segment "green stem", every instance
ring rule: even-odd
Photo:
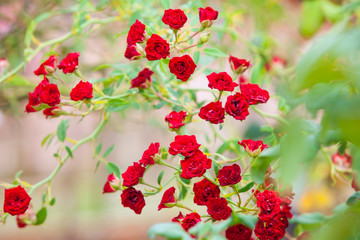
[[[251,106],[251,107],[255,112],[259,114],[264,118],[270,118],[275,119],[284,124],[285,125],[290,125],[290,123],[285,119],[279,116],[265,113],[255,107]]]
[[[236,192],[236,196],[237,195],[239,200],[238,205],[240,208],[241,204],[241,198],[236,186],[234,185],[232,185],[232,189]]]
[[[176,175],[172,176],[162,187],[164,188],[172,181],[176,178]]]
[[[191,212],[196,212],[194,210],[190,209],[190,208],[183,205],[179,203],[176,203],[174,206],[185,209]]]
[[[160,191],[160,188],[154,186],[146,183],[142,181],[140,183],[143,185],[151,187]]]
[[[181,172],[181,170],[180,169],[168,164],[161,160],[159,161],[159,165],[163,165],[173,169],[177,171],[177,172]]]

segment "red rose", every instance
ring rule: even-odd
[[[28,113],[32,112],[36,112],[36,110],[31,106],[36,106],[41,104],[39,97],[42,91],[44,85],[49,84],[49,80],[45,77],[44,78],[38,85],[34,90],[34,92],[32,93],[29,92],[29,100],[27,105],[26,108],[25,112],[29,112]]]
[[[251,239],[252,231],[251,229],[241,224],[238,224],[226,229],[225,234],[227,240],[249,240]]]
[[[273,191],[264,190],[264,192],[261,192],[257,194],[257,205],[260,209],[260,211],[259,218],[263,220],[269,220],[273,218],[276,215],[280,213],[280,206],[282,202],[277,193]]]
[[[243,94],[237,92],[235,95],[228,96],[227,101],[225,105],[225,111],[230,115],[236,119],[239,120],[245,120],[247,116],[248,115],[249,115],[248,109],[249,107],[248,103],[247,103]]]
[[[348,169],[352,167],[353,161],[353,157],[344,152],[344,154],[342,155],[338,152],[331,156],[332,163],[338,168],[343,169]]]
[[[203,8],[199,8],[199,19],[201,24],[204,28],[209,27],[212,25],[213,21],[217,19],[218,17],[218,11],[213,10],[211,7],[206,7],[205,9]]]
[[[197,66],[189,55],[184,55],[180,57],[173,57],[169,62],[169,66],[170,72],[176,75],[177,79],[179,79],[184,82],[185,82],[189,79],[191,75],[195,70],[195,69]]]
[[[48,75],[52,74],[55,70],[56,68],[56,64],[57,60],[55,55],[51,55],[48,59],[43,62],[38,69],[34,71],[34,74],[37,75]]]
[[[128,45],[131,45],[135,43],[142,42],[145,40],[145,36],[144,35],[146,26],[143,24],[138,20],[136,20],[136,21],[130,28],[129,33],[128,31],[127,41]]]
[[[286,217],[282,214],[278,214],[271,219],[266,221],[259,219],[258,223],[256,224],[255,229],[254,231],[256,236],[261,240],[279,240],[283,238],[285,234],[285,229],[286,229],[288,225],[288,221]]]
[[[175,138],[174,142],[170,143],[169,153],[173,155],[181,154],[186,157],[189,157],[193,156],[201,145],[197,143],[196,137],[194,135],[188,136],[190,135],[176,135]]]
[[[215,102],[212,102],[200,108],[199,117],[214,124],[223,123],[225,116],[225,110],[222,106],[222,103],[219,101]]]
[[[207,169],[211,168],[211,164],[212,164],[211,160],[206,157],[199,149],[194,155],[190,157],[186,157],[185,159],[180,161],[182,171],[180,175],[181,177],[186,179],[190,179],[194,177],[200,177],[205,173]]]
[[[174,111],[173,111],[165,117],[165,121],[168,122],[169,126],[169,128],[175,129],[179,129],[181,127],[185,125],[184,121],[187,115],[187,113],[183,111],[178,112]]]
[[[135,162],[134,161],[133,166],[129,166],[127,170],[122,174],[123,181],[123,185],[127,187],[131,187],[138,184],[140,179],[141,178],[142,178],[145,171],[145,167],[141,166],[139,163]]]
[[[290,219],[294,216],[293,215],[291,212],[291,206],[287,205],[288,204],[283,204],[281,207],[281,211],[284,216],[289,219]]]
[[[7,189],[5,189],[5,193],[3,209],[4,212],[14,216],[14,215],[23,214],[28,209],[31,198],[28,194],[25,189],[20,186],[18,186],[13,188]]]
[[[169,57],[170,51],[169,43],[166,40],[162,39],[159,35],[153,34],[152,35],[148,40],[147,39],[145,51],[146,53],[146,57],[149,61],[158,60],[162,58],[166,59],[168,55]]]
[[[76,53],[71,53],[67,54],[67,56],[62,60],[58,66],[59,69],[63,69],[62,70],[64,74],[70,73],[72,73],[77,69],[78,65],[78,62],[79,52],[74,52]]]
[[[238,74],[242,74],[243,73],[251,66],[250,61],[248,61],[245,59],[241,59],[234,57],[230,55],[229,60],[229,61],[232,71]]]
[[[164,192],[162,199],[158,207],[158,211],[162,209],[163,208],[170,208],[165,205],[167,203],[175,203],[175,196],[174,198],[175,189],[176,188],[172,187],[170,188]]]
[[[42,86],[42,91],[40,94],[39,98],[41,102],[50,106],[55,106],[55,105],[60,103],[60,93],[56,84],[46,84]]]
[[[72,90],[70,93],[71,100],[76,101],[84,100],[85,99],[90,99],[94,96],[92,95],[93,91],[93,85],[89,82],[84,82],[81,80]]]
[[[128,45],[125,52],[124,56],[131,61],[134,60],[140,59],[142,56],[142,54],[138,52],[138,50],[136,46],[136,44],[132,44],[134,45]]]
[[[132,187],[124,190],[121,195],[121,202],[124,207],[128,207],[133,210],[136,214],[141,214],[141,212],[144,206],[145,206],[145,202],[144,197],[141,191],[139,190],[137,190]]]
[[[47,117],[45,118],[51,117],[58,116],[59,112],[58,113],[59,107],[55,106],[56,107],[51,107],[44,110],[43,109],[43,114]]]
[[[246,152],[251,156],[255,158],[256,157],[266,148],[268,147],[268,145],[263,143],[263,141],[259,140],[258,141],[254,141],[250,139],[246,140],[243,140],[240,142],[237,143],[242,146],[243,146]]]
[[[143,88],[147,88],[148,86],[147,81],[151,82],[151,76],[154,72],[147,68],[146,68],[139,72],[139,73],[137,77],[131,80],[131,88],[136,88],[134,87]]]
[[[155,164],[154,158],[155,154],[159,153],[159,148],[160,146],[158,142],[154,143],[151,143],[147,150],[145,150],[140,161],[139,161],[145,168],[147,165],[151,165]]]
[[[180,220],[184,219],[184,217],[182,213],[180,212],[179,211],[179,215],[173,218],[172,221],[172,222],[176,222],[180,223]]]
[[[265,103],[267,102],[269,98],[269,94],[268,91],[261,89],[257,84],[253,84],[247,83],[249,84],[242,84],[240,85],[241,93],[245,96],[246,102],[250,105],[252,105],[260,103]]]
[[[201,218],[199,214],[197,213],[190,213],[189,215],[188,213],[182,221],[182,224],[181,224],[184,230],[186,231],[197,224],[197,223],[201,221]]]
[[[109,193],[117,191],[119,188],[120,183],[120,179],[116,177],[112,172],[108,177],[106,182],[103,188],[103,194],[105,193]]]
[[[219,198],[220,196],[220,191],[219,187],[208,180],[204,178],[204,179],[199,182],[195,183],[193,189],[195,195],[194,198],[194,203],[196,203],[198,205],[206,205],[207,201],[213,198]]]
[[[241,170],[238,164],[234,164],[230,166],[225,166],[221,169],[220,169],[217,177],[221,186],[226,186],[233,185],[239,183],[241,179],[241,174],[240,176]]]
[[[162,20],[165,24],[170,26],[171,29],[177,30],[184,26],[187,20],[187,17],[184,12],[180,9],[169,9],[164,11],[164,16],[163,14]]]
[[[231,77],[225,72],[215,73],[214,71],[213,73],[207,76],[207,78],[209,82],[208,87],[212,89],[216,89],[220,91],[233,91],[236,86],[238,86],[239,85],[234,82],[233,82]]]
[[[225,198],[215,198],[208,200],[206,205],[207,207],[207,211],[211,217],[215,220],[225,220],[231,216],[232,210],[228,205],[228,204]]]

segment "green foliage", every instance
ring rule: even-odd
[[[66,132],[69,126],[68,125],[70,120],[62,120],[57,129],[57,135],[58,139],[60,142],[64,142],[66,138]]]
[[[148,235],[150,239],[154,239],[157,237],[155,236],[160,236],[165,237],[170,240],[191,240],[192,238],[190,235],[185,232],[179,224],[175,223],[160,223],[152,226],[148,231]]]

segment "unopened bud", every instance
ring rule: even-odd
[[[212,33],[207,33],[201,36],[199,41],[198,44],[198,45],[201,44],[208,42],[208,41],[210,37],[210,34]]]

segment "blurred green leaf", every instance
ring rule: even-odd
[[[36,214],[36,223],[35,221],[34,225],[40,225],[45,222],[45,221],[47,217],[47,209],[44,207],[40,209]]]
[[[359,191],[357,192],[356,192],[346,200],[346,204],[349,206],[351,206],[358,202],[360,199],[360,191]]]
[[[204,49],[203,50],[203,51],[206,55],[214,57],[226,57],[230,56],[219,49],[217,48],[206,48]]]
[[[321,1],[315,0],[304,0],[302,4],[302,9],[300,23],[300,32],[303,36],[308,37],[310,37],[316,33],[321,26],[324,20],[322,11],[321,7],[322,7]]]
[[[103,155],[103,158],[106,158],[109,154],[110,156],[110,154],[113,150],[115,146],[115,144],[113,145],[107,149]]]
[[[115,176],[119,178],[120,178],[120,171],[119,167],[115,164],[111,162],[107,162],[106,165],[106,169],[109,174],[114,173]]]
[[[250,170],[253,181],[258,184],[262,184],[264,181],[264,176],[267,169],[271,162],[275,160],[279,157],[280,151],[280,145],[276,145],[275,147],[264,149],[262,153],[255,159],[255,163],[252,166]]]
[[[68,125],[70,120],[62,120],[57,129],[57,136],[59,140],[59,141],[64,142],[66,138],[66,132],[68,128]]]
[[[160,223],[153,225],[148,231],[148,235],[151,239],[155,239],[157,235],[158,236],[161,236],[166,238],[176,240],[174,239],[183,240],[192,240],[192,237],[185,232],[181,226],[177,223]]]

